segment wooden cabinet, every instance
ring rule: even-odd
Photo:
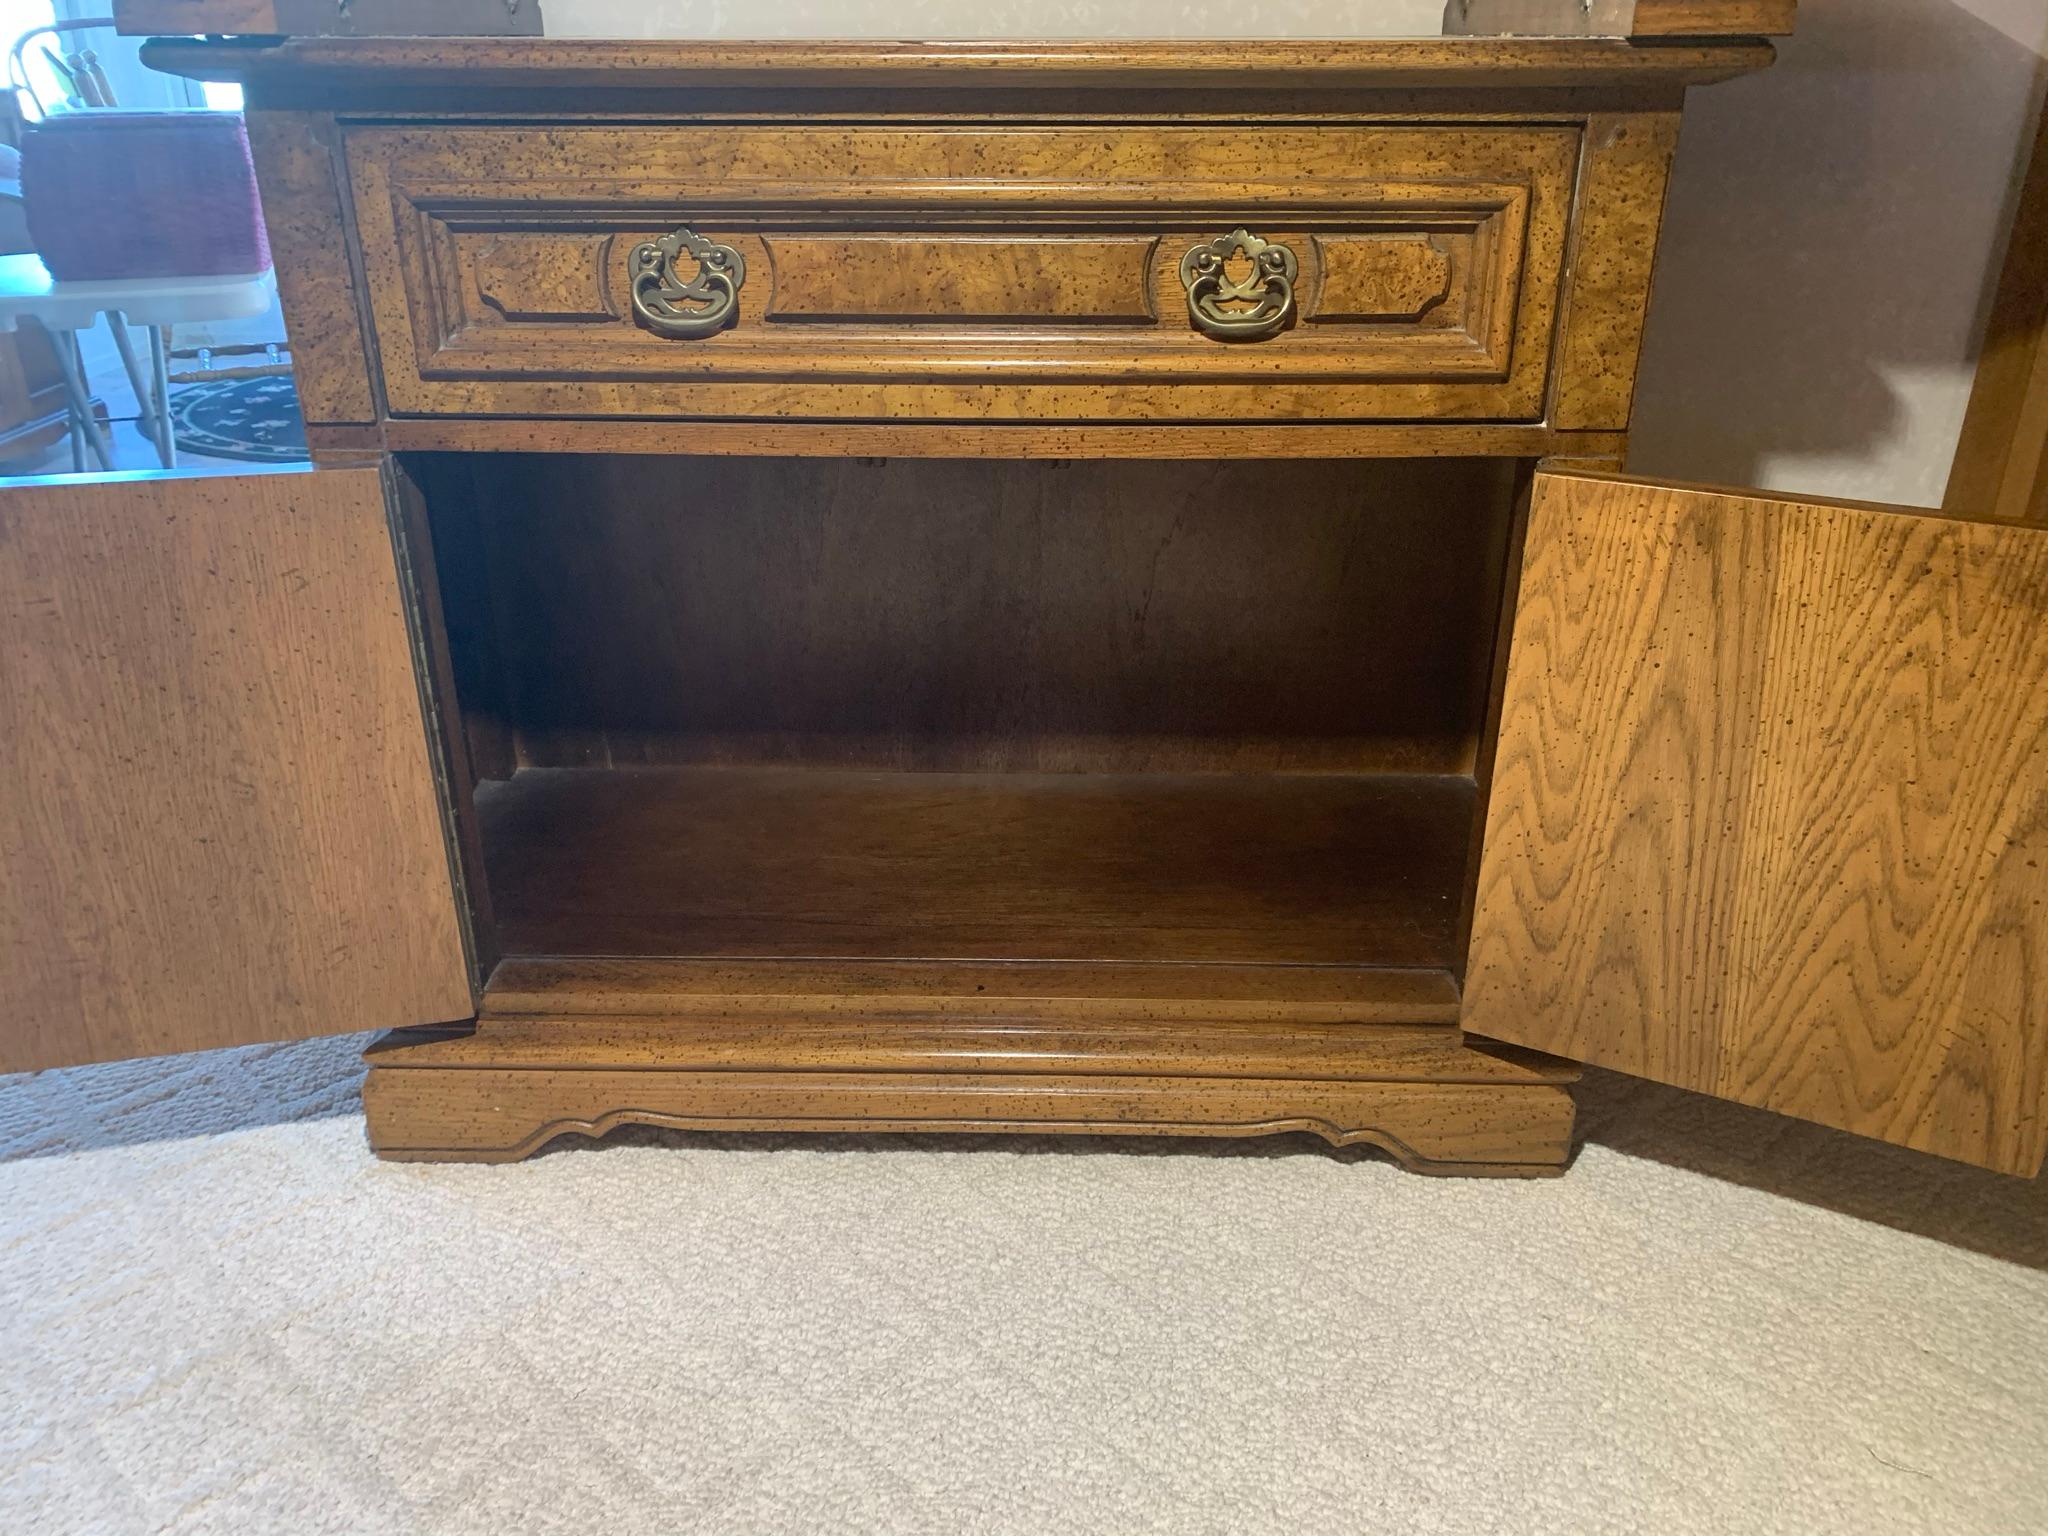
[[[941,127],[683,125],[349,128],[345,148],[390,408],[400,414],[1220,422],[1423,418],[1540,421],[1581,132],[1577,126]],[[655,256],[661,280],[642,278],[648,252],[680,228],[726,255],[733,300],[691,335],[650,323],[649,294],[696,278],[702,262],[687,249]],[[1220,309],[1208,332],[1191,322],[1190,254],[1210,249],[1274,302],[1270,325]],[[1260,251],[1281,270],[1250,272]]]
[[[1325,44],[802,45],[344,39],[153,44],[160,66],[245,82],[313,441],[323,458],[385,466],[249,484],[5,493],[16,520],[82,495],[95,516],[1,548],[7,634],[51,679],[7,702],[23,784],[2,826],[64,902],[16,901],[3,936],[30,988],[8,1065],[385,1025],[365,1091],[372,1143],[387,1157],[518,1158],[557,1134],[637,1123],[736,1128],[965,1128],[1213,1136],[1295,1130],[1380,1146],[1422,1171],[1547,1174],[1569,1160],[1576,1062],[1597,1062],[2017,1173],[2041,1164],[2046,533],[1620,480],[1636,359],[1683,92],[1768,63],[1752,5],[1654,8],[1646,37]],[[92,542],[154,541],[146,566]]]

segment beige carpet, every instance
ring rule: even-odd
[[[1438,1182],[1291,1142],[1207,1150],[1128,1143],[757,1141],[645,1134],[500,1170],[378,1165],[366,1155],[355,1105],[357,1040],[0,1080],[0,1533],[872,1532],[2030,1533],[2048,1529],[2048,1192],[1677,1095],[1600,1078],[1588,1093],[1589,1144],[1569,1178],[1535,1185]]]

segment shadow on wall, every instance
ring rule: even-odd
[[[1656,476],[1929,506],[1941,503],[1974,373],[1976,353],[2043,77],[2039,41],[2048,13],[2034,0],[1807,0],[1775,70],[1693,93],[1680,153],[1638,397],[1630,469]]]

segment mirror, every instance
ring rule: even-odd
[[[542,0],[547,36],[628,38],[999,39],[1235,37],[1366,38],[1435,37],[1444,33],[1445,0],[1190,0],[870,0],[751,0],[743,6],[716,0]]]

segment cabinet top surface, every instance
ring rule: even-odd
[[[1466,89],[1712,83],[1768,66],[1775,54],[1760,38],[1643,44],[1607,38],[1440,37],[1330,40],[1235,39],[992,41],[757,41],[459,38],[158,39],[147,46],[151,65],[195,78],[261,83],[309,80],[374,88],[430,85],[552,87],[594,90],[660,87],[800,87],[1317,88]]]

